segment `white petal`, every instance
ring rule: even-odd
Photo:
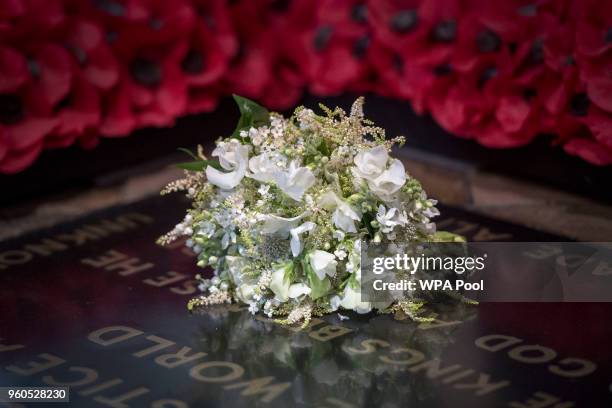
[[[337,262],[334,255],[328,252],[320,250],[315,250],[309,253],[309,258],[310,264],[317,277],[321,280],[327,275],[331,277],[335,276],[336,270]]]
[[[286,271],[286,265],[273,271],[271,276],[270,289],[275,294],[275,298],[282,302],[284,302],[288,299],[290,282],[284,279]]]
[[[354,222],[352,218],[346,215],[338,208],[334,212],[332,216],[332,220],[335,226],[342,230],[346,232],[350,232],[354,233],[357,232]]]
[[[288,294],[289,298],[297,298],[302,295],[307,295],[311,293],[311,289],[306,285],[302,283],[295,283],[297,284],[293,284],[289,287]]]
[[[400,160],[394,159],[388,169],[375,179],[370,182],[372,188],[373,184],[375,192],[389,195],[398,191],[406,182],[406,175],[404,167]]]
[[[206,176],[208,181],[212,184],[222,189],[227,190],[231,189],[237,186],[241,181],[245,174],[245,172],[243,169],[230,172],[226,173],[220,171],[210,166],[206,167]]]
[[[290,244],[293,256],[296,257],[300,254],[303,248],[302,241],[301,243],[300,236],[301,234],[308,231],[312,231],[317,225],[313,222],[306,222],[301,225],[297,227],[290,230],[291,240]]]
[[[288,235],[289,231],[297,226],[299,220],[307,214],[307,211],[295,217],[289,218],[285,218],[278,216],[270,214],[264,216],[264,223],[261,230],[263,234],[273,234],[278,233],[285,236]]]
[[[356,166],[353,170],[356,176],[370,180],[380,175],[383,171],[389,158],[386,147],[381,145],[373,148],[368,151],[358,153],[354,158],[354,162]]]

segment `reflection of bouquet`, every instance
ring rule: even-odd
[[[200,151],[196,161],[180,165],[187,170],[186,178],[170,184],[163,192],[185,190],[194,203],[181,223],[159,240],[162,244],[182,235],[189,236],[188,244],[198,255],[198,266],[212,266],[216,275],[210,280],[200,278],[203,295],[191,301],[190,306],[238,301],[248,304],[252,314],[261,311],[269,316],[286,316],[286,323],[308,322],[311,316],[331,312],[341,308],[364,313],[372,310],[372,304],[360,301],[360,252],[362,240],[369,239],[375,242],[437,240],[440,236],[430,218],[438,214],[434,200],[428,199],[418,181],[407,175],[401,162],[388,155],[393,144],[404,142],[402,137],[386,141],[384,131],[363,118],[361,97],[354,104],[348,117],[339,107],[332,111],[322,106],[326,116],[318,116],[311,109],[298,108],[289,120],[241,97],[235,97],[243,114],[232,137],[218,140],[210,160]],[[420,303],[399,305],[403,311],[411,315],[418,311]],[[397,310],[398,306],[390,304],[384,310]]]

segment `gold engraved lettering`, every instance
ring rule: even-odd
[[[105,266],[105,270],[119,270],[119,275],[123,276],[127,276],[146,270],[153,268],[155,266],[151,263],[146,262],[142,264],[139,258],[130,258],[125,260]]]
[[[159,400],[153,401],[151,405],[151,408],[188,408],[188,405],[184,402],[179,400],[171,399],[161,399]]]
[[[82,259],[81,263],[97,268],[103,267],[105,266],[128,258],[128,255],[119,252],[114,250],[109,250],[103,255],[95,259],[91,258]]]
[[[558,355],[555,351],[549,348],[543,346],[537,345],[525,345],[521,346],[518,346],[512,349],[508,352],[508,356],[513,359],[524,363],[531,364],[535,364],[547,362],[552,360]]]
[[[553,373],[560,376],[570,378],[576,378],[585,376],[590,374],[596,370],[597,366],[592,362],[587,360],[576,358],[565,358],[560,360],[557,365],[551,365],[548,370]],[[574,366],[575,368],[571,369],[568,367],[563,369],[563,366]]]
[[[195,352],[189,356],[189,354],[193,350],[188,347],[182,347],[178,352],[174,353],[161,355],[155,358],[156,363],[167,368],[174,368],[186,363],[205,357],[208,353],[200,352]]]
[[[25,251],[21,250],[11,250],[0,253],[0,264],[11,265],[17,265],[26,263],[32,260],[33,256],[30,252]]]
[[[446,374],[462,369],[460,365],[453,365],[443,368],[440,367],[441,361],[438,359],[431,359],[433,360],[426,361],[419,364],[414,365],[409,368],[410,371],[415,373],[420,371],[425,370],[427,377],[431,379],[435,379]]]
[[[344,351],[350,354],[368,354],[376,351],[377,346],[381,348],[389,347],[391,344],[383,340],[375,339],[367,339],[360,343],[361,347],[357,348],[358,347],[352,347],[348,346],[344,348]]]
[[[40,243],[36,244],[30,244],[25,246],[24,249],[42,256],[48,256],[56,252],[60,252],[68,249],[68,246],[58,241],[51,239],[43,239]]]
[[[233,381],[242,377],[244,373],[244,368],[237,364],[232,362],[222,361],[212,361],[199,364],[191,368],[189,373],[191,377],[199,381],[214,383],[219,383]],[[230,370],[226,374],[220,375],[209,375],[205,376],[202,372],[212,368],[221,368]]]
[[[425,355],[420,351],[409,348],[396,348],[389,353],[394,354],[401,354],[405,353],[409,355],[408,359],[399,360],[395,358],[391,358],[387,356],[381,356],[380,360],[386,363],[394,365],[410,365],[418,363],[425,359]]]
[[[0,343],[0,353],[12,351],[24,348],[24,345],[18,344],[13,344],[11,345]],[[0,340],[3,340],[1,337]]]
[[[180,286],[174,286],[169,289],[172,292],[179,295],[189,295],[194,294],[197,290],[197,286],[198,282],[193,279],[182,282]]]
[[[479,373],[477,381],[473,383],[454,384],[452,388],[461,389],[466,389],[475,390],[475,395],[480,396],[485,395],[510,385],[510,382],[505,380],[495,383],[490,383],[490,375],[483,373]]]
[[[510,336],[504,335],[493,334],[493,335],[482,336],[475,341],[475,345],[478,347],[491,352],[496,352],[503,349],[508,347],[522,342],[522,340],[518,338]]]
[[[64,381],[57,380],[54,376],[48,375],[43,377],[42,380],[45,383],[52,386],[68,386],[75,387],[80,386],[87,385],[94,382],[98,379],[98,372],[90,368],[84,367],[80,367],[72,366],[67,369],[71,372],[83,373],[82,377],[75,380],[69,381],[64,380]]]
[[[270,384],[275,378],[271,376],[260,378],[224,386],[224,389],[232,390],[239,388],[245,388],[241,393],[241,395],[246,396],[266,394],[259,399],[264,402],[269,403],[290,387],[291,383],[287,382]]]
[[[173,271],[169,271],[164,275],[160,275],[156,277],[143,280],[144,283],[155,287],[162,287],[178,282],[187,278],[187,275],[181,274]]]
[[[328,341],[332,339],[349,333],[354,330],[341,326],[335,325],[330,325],[322,327],[316,330],[309,331],[309,336],[314,339],[321,341]]]
[[[515,401],[508,404],[509,407],[514,408],[545,408],[549,407],[554,408],[570,408],[574,406],[574,402],[566,402],[558,403],[561,401],[559,398],[544,392],[534,392],[533,397],[524,402],[519,402]]]
[[[89,334],[88,339],[93,342],[101,345],[106,347],[113,344],[125,341],[134,337],[142,335],[143,333],[142,331],[125,326],[109,326],[95,331]],[[114,332],[118,332],[120,334],[113,337],[102,337],[110,333]]]
[[[80,395],[87,396],[95,394],[99,392],[113,387],[117,385],[123,384],[123,380],[119,378],[114,378],[116,379],[110,380],[92,387],[86,389],[78,392]]]
[[[176,344],[175,342],[153,335],[151,335],[146,337],[146,339],[151,341],[157,343],[156,345],[150,347],[134,353],[132,355],[139,358],[156,352],[172,346]]]
[[[36,356],[44,360],[44,362],[30,361],[26,363],[28,368],[20,367],[15,365],[7,366],[6,370],[22,376],[28,376],[42,372],[65,363],[66,361],[61,358],[51,354],[43,353]]]
[[[149,388],[143,387],[139,387],[115,397],[95,396],[93,399],[101,404],[109,406],[113,408],[129,408],[129,406],[123,402],[133,399],[150,392]]]

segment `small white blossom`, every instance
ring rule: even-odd
[[[343,250],[339,249],[335,251],[334,250],[334,254],[339,260],[343,260],[346,258],[347,254],[347,252]]]
[[[259,311],[259,308],[257,304],[255,303],[251,303],[249,306],[248,311],[252,314],[254,315],[255,314]]]

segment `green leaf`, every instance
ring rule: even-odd
[[[466,240],[463,236],[446,231],[437,231],[437,232],[433,234],[433,238],[432,241],[435,242],[456,242],[460,243],[462,242],[466,242]]]
[[[197,161],[199,161],[201,160],[198,156],[188,149],[186,148],[180,148],[176,149],[187,154],[192,158]]]
[[[310,286],[311,290],[310,296],[313,301],[327,294],[331,288],[331,284],[327,276],[320,280],[308,262],[304,261],[302,264]]]
[[[220,166],[219,162],[212,160],[197,160],[199,161],[186,162],[177,164],[176,167],[186,170],[198,172],[196,171],[203,171],[208,165],[222,171],[224,169]]]
[[[241,115],[237,126],[232,134],[232,138],[240,138],[240,131],[249,129],[252,127],[258,127],[269,124],[269,111],[264,107],[249,99],[236,95],[232,95],[239,108]]]

